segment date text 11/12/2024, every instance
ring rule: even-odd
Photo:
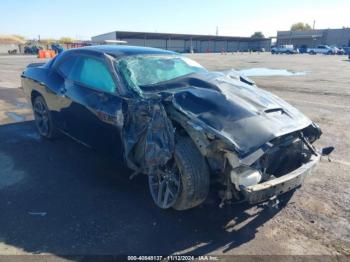
[[[201,261],[215,261],[219,260],[219,257],[215,256],[208,255],[198,256],[193,256],[172,255],[168,256],[128,256],[127,259],[129,261],[192,261],[196,260]]]

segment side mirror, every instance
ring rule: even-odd
[[[321,149],[321,152],[320,152],[322,156],[328,156],[332,153],[335,148],[332,146],[330,147],[326,147]]]

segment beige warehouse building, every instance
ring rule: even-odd
[[[311,47],[315,47],[318,45],[325,45],[336,46],[341,47],[350,46],[350,28],[344,28],[340,29],[322,29],[302,31],[277,31],[277,40],[276,45],[286,45],[291,44],[298,48],[302,46]]]
[[[180,52],[197,52],[201,53],[210,52],[228,52],[261,50],[263,47],[266,51],[270,51],[271,41],[269,38],[258,38],[228,36],[206,35],[179,34],[163,33],[135,32],[117,31],[107,33],[91,37],[92,42],[99,43],[108,40],[117,40],[126,41],[128,45],[153,47]]]

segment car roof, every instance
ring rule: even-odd
[[[178,53],[175,52],[161,49],[148,47],[133,46],[121,45],[97,45],[95,46],[89,46],[78,48],[72,49],[69,51],[78,50],[88,50],[100,53],[105,53],[110,55],[114,57],[129,56],[133,55],[154,54],[173,55]]]

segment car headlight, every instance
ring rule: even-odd
[[[242,166],[242,167],[237,168],[232,170],[230,174],[231,181],[235,186],[238,191],[242,190],[241,189],[241,186],[246,187],[258,184],[261,180],[262,176],[260,171],[249,167]]]

